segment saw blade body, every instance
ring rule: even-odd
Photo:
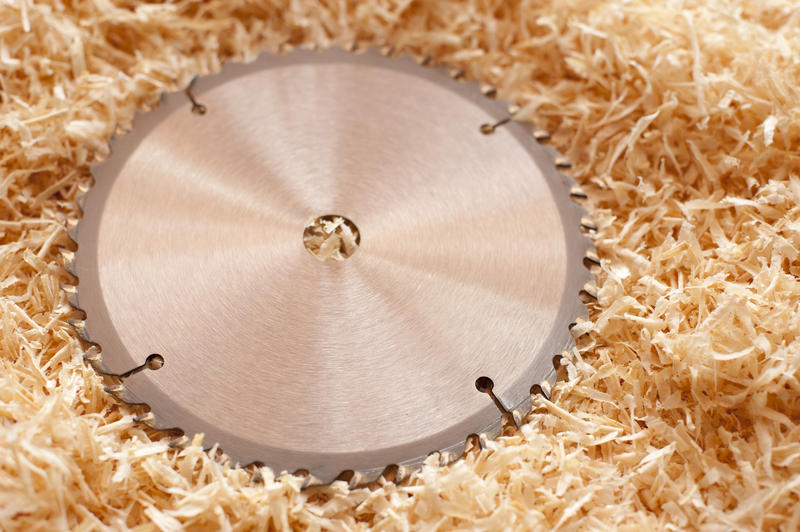
[[[297,51],[285,56],[263,54],[254,63],[226,65],[222,74],[198,79],[192,93],[207,111],[199,116],[183,93],[167,95],[157,109],[137,118],[133,132],[113,140],[111,157],[95,169],[96,184],[88,194],[77,234],[78,305],[86,312],[85,337],[101,346],[104,370],[121,373],[141,363],[149,353],[161,353],[166,363],[157,371],[141,371],[125,380],[124,400],[149,404],[157,427],[180,427],[189,435],[200,433],[242,463],[260,461],[279,470],[305,469],[328,481],[345,469],[375,473],[388,464],[417,464],[433,450],[461,450],[467,434],[497,430],[497,408],[473,386],[478,376],[492,377],[497,397],[510,408],[527,404],[530,386],[551,376],[553,356],[574,345],[567,325],[585,310],[577,294],[589,277],[581,262],[587,246],[579,231],[580,209],[569,200],[569,181],[554,169],[552,155],[533,140],[528,126],[513,121],[487,135],[480,126],[507,118],[507,108],[468,85],[407,59],[387,59],[375,53]],[[321,261],[304,247],[303,233],[310,219],[331,215],[344,216],[359,232],[358,250],[343,260]]]

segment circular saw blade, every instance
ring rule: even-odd
[[[510,408],[529,409],[529,387],[552,376],[552,357],[575,345],[567,325],[586,311],[578,294],[590,276],[581,264],[587,245],[580,231],[581,209],[568,198],[571,180],[555,171],[552,152],[535,143],[527,126],[512,121],[488,135],[481,126],[508,118],[506,107],[483,96],[474,84],[456,81],[438,69],[424,68],[409,58],[386,58],[377,53],[295,51],[285,56],[264,54],[251,64],[227,64],[222,74],[198,79],[192,91],[207,112],[192,113],[192,103],[181,93],[165,96],[159,108],[138,118],[133,132],[112,141],[113,155],[94,169],[96,183],[86,197],[74,270],[79,279],[77,305],[87,313],[83,335],[102,349],[102,371],[120,373],[140,364],[149,353],[160,353],[166,362],[160,370],[139,372],[125,379],[122,400],[149,405],[156,428],[179,427],[189,435],[199,433],[243,464],[258,460],[280,471],[307,470],[325,482],[350,469],[373,477],[389,464],[418,465],[431,451],[461,451],[467,434],[498,431],[499,415],[494,404],[474,388],[477,377],[492,377],[496,396]],[[344,215],[360,232],[359,250],[342,261],[321,261],[304,248],[303,233],[309,220],[322,215]]]

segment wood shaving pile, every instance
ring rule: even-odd
[[[800,139],[800,6],[791,0],[715,1],[468,0],[271,1],[217,0],[142,4],[126,0],[22,1],[0,4],[0,361],[0,529],[9,530],[136,528],[140,530],[295,528],[312,530],[481,528],[486,529],[799,529],[800,521]],[[61,266],[59,247],[70,245],[64,228],[80,215],[76,199],[90,182],[89,164],[108,155],[108,140],[117,125],[128,130],[135,109],[154,104],[162,91],[183,88],[197,72],[218,72],[224,59],[252,59],[259,50],[277,50],[285,43],[326,45],[358,39],[425,55],[500,88],[500,95],[521,105],[521,115],[553,133],[552,144],[576,163],[571,172],[589,195],[602,269],[598,273],[599,301],[581,330],[587,334],[550,402],[538,396],[524,429],[444,469],[430,463],[403,484],[348,491],[341,481],[323,492],[300,492],[298,480],[262,469],[257,476],[210,457],[196,444],[179,451],[167,448],[168,439],[133,423],[134,410],[117,404],[82,358],[83,352],[67,320],[74,317],[59,286],[70,279]]]

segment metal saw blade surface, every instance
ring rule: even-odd
[[[580,209],[569,200],[569,181],[554,169],[552,155],[532,139],[528,125],[512,122],[486,136],[479,126],[506,118],[506,107],[483,96],[474,84],[462,83],[410,60],[332,50],[324,52],[297,51],[284,56],[264,54],[251,64],[228,64],[219,75],[200,78],[192,91],[208,111],[202,116],[191,112],[192,104],[181,92],[166,96],[158,108],[137,118],[133,132],[113,140],[111,157],[94,169],[96,183],[87,196],[77,234],[78,305],[86,312],[85,335],[102,348],[102,363],[108,372],[123,372],[140,364],[149,353],[162,353],[166,363],[159,371],[143,371],[125,380],[125,401],[148,403],[159,427],[181,427],[187,434],[204,433],[207,446],[216,443],[242,464],[258,460],[279,470],[306,469],[326,481],[344,470],[379,471],[387,464],[417,464],[435,450],[460,450],[467,434],[497,430],[498,409],[473,385],[479,376],[492,377],[496,394],[509,408],[529,404],[529,388],[552,375],[552,357],[575,344],[567,325],[586,310],[577,294],[589,277],[581,263],[586,247],[579,229]],[[360,247],[341,262],[321,262],[303,247],[304,226],[311,217],[328,214],[346,215],[360,230]]]

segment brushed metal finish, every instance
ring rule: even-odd
[[[581,263],[587,245],[579,232],[581,210],[568,199],[571,181],[554,170],[552,155],[535,143],[527,126],[512,122],[485,136],[479,126],[507,117],[502,105],[484,98],[473,84],[460,83],[410,60],[332,50],[324,52],[297,51],[285,56],[264,54],[252,64],[227,65],[221,75],[199,79],[192,92],[208,111],[199,117],[184,94],[167,95],[158,109],[138,118],[133,133],[114,140],[110,159],[95,168],[96,184],[86,197],[84,218],[78,226],[75,271],[80,279],[77,303],[86,313],[85,335],[101,346],[104,369],[119,373],[141,364],[149,353],[162,353],[166,363],[159,371],[142,371],[125,380],[125,400],[150,404],[157,425],[201,434],[243,463],[259,460],[281,471],[305,468],[327,481],[343,470],[380,471],[387,463],[415,464],[437,449],[459,450],[467,434],[496,429],[499,417],[494,405],[474,388],[475,379],[486,374],[495,381],[495,393],[507,406],[527,408],[529,387],[552,375],[552,356],[575,345],[566,325],[585,311],[577,293],[589,278]],[[311,217],[333,213],[348,217],[361,231],[359,250],[346,260],[322,262],[304,249],[303,228]]]

